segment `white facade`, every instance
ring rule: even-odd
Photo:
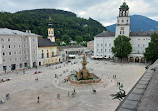
[[[150,35],[155,32],[150,32],[152,31],[144,32],[130,32],[130,16],[128,16],[129,12],[128,4],[127,6],[125,2],[124,2],[122,6],[119,9],[119,16],[117,18],[116,30],[115,33],[111,32],[105,32],[105,31],[99,34],[94,37],[94,56],[108,57],[112,58],[114,56],[112,52],[111,53],[111,48],[112,48],[114,44],[114,40],[120,35],[123,35],[131,38],[131,40],[130,42],[132,46],[132,50],[133,49],[130,55],[129,56],[129,60],[132,56],[133,62],[134,60],[139,58],[139,62],[144,59],[144,56],[145,50],[148,46],[148,44],[151,40]]]
[[[106,40],[105,37],[97,37],[97,40],[95,37],[94,42],[94,56],[99,56],[106,57],[104,56],[112,58],[111,57],[114,55],[111,53],[111,49],[113,45],[113,42],[115,38],[113,37],[106,37]]]
[[[38,44],[37,37],[39,36],[31,33],[25,33],[20,31],[7,29],[8,28],[0,28],[0,53],[0,72],[9,71],[13,70],[22,69],[28,67],[32,68],[33,66],[37,66],[37,50]]]

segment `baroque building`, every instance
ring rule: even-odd
[[[41,65],[45,65],[57,63],[60,61],[59,56],[57,56],[57,50],[58,52],[57,45],[55,42],[54,29],[53,27],[52,29],[51,17],[49,17],[48,32],[48,36],[47,38],[39,37],[38,40],[38,63],[39,67]]]
[[[27,32],[22,32],[17,30],[13,30],[5,28],[0,28],[0,72],[3,72],[1,73],[8,71],[17,70],[25,68],[30,68],[38,66],[37,62],[38,62],[37,56],[38,42],[37,37],[38,39],[39,35],[34,34],[29,30],[25,31]]]
[[[129,9],[128,5],[125,2],[120,6],[119,10],[119,14],[117,18],[116,28],[115,32],[113,32],[103,31],[103,32],[99,34],[94,37],[94,56],[97,56],[109,58],[113,58],[114,56],[111,50],[114,44],[114,40],[120,35],[123,35],[131,38],[131,40],[130,42],[132,46],[132,51],[128,58],[129,61],[134,62],[145,62],[144,56],[145,50],[148,46],[148,44],[151,40],[150,36],[154,33],[158,33],[158,32],[154,31],[149,31],[131,32],[130,29],[130,22]]]

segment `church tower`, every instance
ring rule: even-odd
[[[48,37],[46,37],[52,41],[50,42],[55,42],[54,29],[53,27],[52,29],[51,17],[49,15],[49,22],[48,27],[49,25],[48,32]]]
[[[115,37],[119,37],[117,36],[122,35],[129,37],[130,31],[130,23],[129,8],[128,6],[125,2],[120,6],[119,11],[119,16],[117,18],[117,22],[116,26]]]

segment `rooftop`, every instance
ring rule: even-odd
[[[28,35],[41,36],[33,33],[28,33],[17,30],[14,30],[6,28],[0,28],[0,34],[4,34],[15,35]]]
[[[157,33],[158,35],[158,31],[140,31],[138,32],[130,32],[130,37],[139,36],[143,37],[146,36],[150,36],[154,33]],[[106,31],[101,33],[100,33],[94,37],[115,37],[115,32],[110,32]]]
[[[83,48],[83,46],[79,45],[70,45],[68,46],[60,46],[57,48],[62,49],[75,48]]]
[[[115,111],[157,111],[158,109],[158,80],[158,59],[145,73],[136,84],[131,90]]]
[[[45,38],[38,38],[38,47],[49,47],[56,46],[58,45],[54,42],[51,42],[49,39]]]

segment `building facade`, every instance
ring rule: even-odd
[[[34,34],[29,31],[26,32],[22,32],[17,30],[13,30],[5,28],[0,28],[0,72],[10,71],[13,70],[17,70],[29,67],[30,68],[37,66],[38,66],[37,61],[38,63],[37,54],[38,43],[37,39],[39,35]]]
[[[39,37],[38,40],[38,63],[39,67],[41,65],[45,65],[57,63],[60,61],[57,51],[58,51],[57,46],[56,42],[55,44],[54,28],[52,28],[51,17],[49,17],[49,22],[48,27],[49,25],[48,30],[48,37],[46,38]]]
[[[91,51],[94,51],[94,41],[91,41],[87,42],[87,49]]]
[[[158,32],[154,31],[146,31],[134,32],[130,32],[130,23],[129,8],[128,6],[125,2],[120,6],[119,11],[119,16],[117,17],[116,30],[117,31],[113,32],[103,31],[103,32],[99,34],[94,37],[94,56],[98,56],[105,57],[113,58],[114,56],[111,49],[114,45],[114,41],[119,35],[123,35],[128,37],[132,39],[131,40],[130,42],[132,46],[132,51],[128,58],[129,61],[134,62],[143,62],[145,61],[144,56],[145,50],[148,46],[148,44],[151,40],[150,36],[154,33],[158,33]]]

